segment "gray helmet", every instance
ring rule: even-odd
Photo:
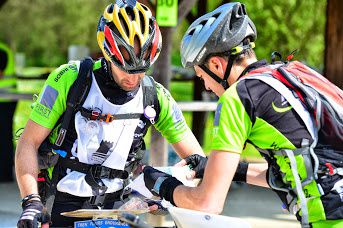
[[[228,51],[242,43],[245,37],[251,37],[251,41],[255,40],[257,36],[255,25],[248,16],[244,5],[236,2],[237,3],[227,3],[202,16],[192,23],[186,32],[182,40],[181,47],[181,59],[183,67],[190,67],[203,64],[207,56],[214,53],[221,53]]]

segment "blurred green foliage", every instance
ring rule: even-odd
[[[107,0],[98,1],[78,0],[55,0],[51,1],[41,0],[9,0],[0,10],[0,39],[8,42],[15,51],[26,53],[26,62],[28,66],[57,66],[66,62],[68,46],[72,44],[88,46],[92,52],[99,52],[96,40],[96,32],[98,19],[102,13],[106,5],[113,1]],[[263,0],[242,0],[241,2],[246,4],[248,13],[255,23],[258,31],[258,38],[256,42],[256,52],[259,58],[269,58],[271,51],[278,50],[285,55],[295,49],[299,49],[298,58],[319,69],[323,69],[323,62],[326,0],[293,0],[285,1]],[[180,65],[179,47],[182,37],[189,24],[184,20],[173,35],[172,61],[174,65]],[[208,10],[212,10],[223,2],[212,0],[208,2]],[[196,6],[192,12],[196,12]]]
[[[326,15],[326,8],[327,0],[290,0],[286,1],[264,0],[240,0],[245,4],[249,16],[253,21],[257,29],[257,38],[255,51],[259,59],[265,58],[270,62],[270,54],[274,51],[279,51],[285,57],[295,49],[300,49],[295,58],[299,60],[303,61],[316,68],[322,70],[324,66],[325,31]],[[177,31],[174,35],[172,55],[172,60],[174,65],[180,65],[179,47],[182,36],[189,25],[185,20],[178,26]],[[213,1],[207,1],[208,8],[207,11],[211,11],[220,5],[222,1]],[[196,9],[191,12],[196,16]]]
[[[24,0],[10,0],[1,8],[0,15],[0,39],[7,41],[15,51],[26,53],[26,62],[28,66],[57,66],[66,62],[67,56],[68,46],[72,44],[88,46],[92,50],[98,50],[96,39],[96,33],[98,20],[104,9],[111,1],[65,0],[54,0],[50,1],[42,0]]]

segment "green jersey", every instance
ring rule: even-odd
[[[290,165],[290,161],[289,157],[276,152],[285,149],[294,150],[298,148],[303,148],[302,143],[304,139],[309,141],[310,146],[313,140],[303,120],[283,96],[275,89],[261,80],[252,78],[240,80],[232,85],[219,99],[214,121],[212,150],[226,151],[232,153],[243,153],[246,143],[251,143],[262,152],[269,164],[270,175],[274,175],[278,182],[283,184],[280,188],[288,189],[293,195],[292,196],[283,191],[276,191],[289,210],[297,212],[297,218],[301,221],[301,211],[296,207],[299,203],[298,199],[293,197],[297,195],[295,189],[296,185]],[[343,200],[337,195],[337,191],[341,178],[338,174],[331,176],[331,181],[327,178],[311,179],[305,183],[307,177],[313,175],[312,165],[308,158],[302,154],[295,154],[296,165],[299,177],[303,183],[302,187],[306,198],[309,215],[309,222],[314,224],[319,221],[342,219],[341,209],[343,204]],[[319,162],[319,169],[325,169],[325,162],[318,154]],[[319,143],[323,143],[321,137],[319,137]],[[291,200],[295,198],[295,203]],[[324,171],[321,175],[325,175]]]

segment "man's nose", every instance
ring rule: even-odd
[[[128,77],[130,79],[128,80],[132,82],[135,81],[139,78],[139,75],[137,74],[132,74]]]

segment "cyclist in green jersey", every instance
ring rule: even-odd
[[[170,143],[181,158],[197,153],[203,155],[202,149],[186,123],[181,111],[168,91],[161,85],[144,74],[158,57],[161,48],[162,40],[158,25],[150,10],[146,6],[135,1],[118,1],[107,6],[99,21],[97,33],[97,39],[104,57],[94,62],[91,73],[92,81],[87,95],[82,105],[73,115],[62,144],[56,149],[56,141],[60,135],[61,119],[66,113],[69,92],[78,75],[79,60],[61,66],[50,74],[33,108],[30,118],[18,142],[16,153],[16,174],[21,194],[23,211],[18,223],[18,227],[37,227],[37,222],[46,223],[52,221],[51,227],[73,226],[76,219],[60,216],[61,212],[71,211],[83,208],[99,208],[112,209],[118,201],[126,198],[129,193],[125,187],[128,179],[142,157],[141,151],[145,149],[143,138],[149,126],[153,125]],[[57,163],[47,168],[46,176],[40,176],[37,152],[41,155],[41,151],[52,158],[59,154]],[[156,97],[153,105],[145,106],[145,102],[155,95],[144,91],[146,78],[154,90]],[[46,195],[37,186],[42,182],[48,186]],[[52,145],[52,149],[43,150],[42,145]],[[51,220],[49,213],[51,209]]]
[[[219,98],[214,122],[212,148],[211,154],[208,159],[193,155],[185,159],[182,164],[191,164],[203,179],[198,187],[187,187],[173,177],[148,166],[144,168],[145,183],[148,189],[177,206],[192,209],[216,213],[221,213],[230,186],[240,158],[247,142],[253,144],[268,161],[269,166],[263,165],[259,167],[253,164],[245,165],[245,169],[241,169],[241,180],[251,184],[272,188],[277,193],[287,209],[296,215],[303,227],[343,227],[343,206],[342,151],[336,150],[333,145],[326,145],[325,140],[320,135],[314,151],[310,147],[314,140],[311,135],[312,129],[308,128],[306,124],[310,114],[303,108],[303,113],[298,113],[285,97],[280,84],[280,90],[257,77],[254,71],[269,64],[264,60],[258,61],[253,50],[257,32],[255,26],[247,14],[245,6],[240,3],[229,3],[221,6],[213,11],[202,16],[191,24],[183,38],[181,46],[181,52],[182,62],[185,67],[194,67],[197,76],[203,80],[206,89],[213,91]],[[317,177],[314,177],[314,159],[319,163]],[[326,165],[324,161],[331,161]]]

